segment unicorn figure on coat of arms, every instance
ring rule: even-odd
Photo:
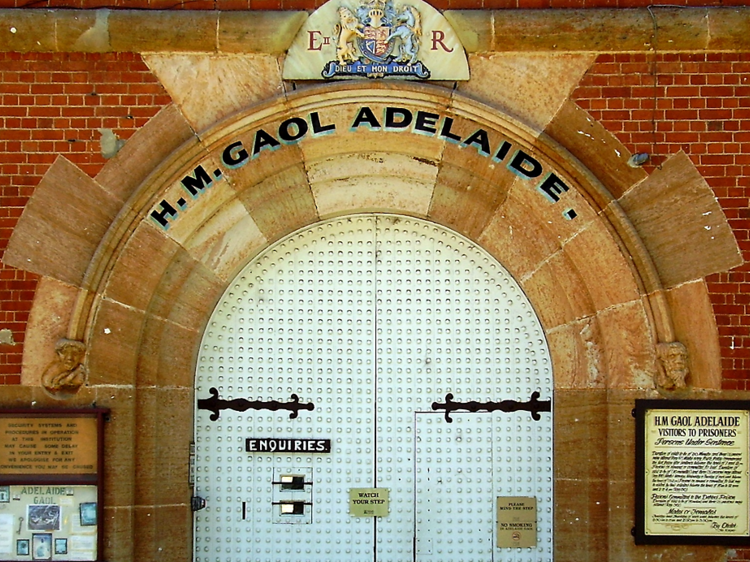
[[[421,25],[421,17],[418,11],[412,6],[403,6],[402,11],[397,15],[396,19],[397,25],[388,38],[388,43],[397,37],[399,40],[399,54],[396,58],[397,61],[412,64],[416,63],[419,49],[422,32]]]

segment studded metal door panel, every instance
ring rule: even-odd
[[[382,217],[378,223],[377,236],[377,444],[376,467],[377,486],[391,489],[391,516],[377,521],[377,560],[392,561],[413,560],[415,528],[418,539],[430,534],[415,519],[414,501],[425,491],[414,484],[414,424],[414,413],[432,411],[432,402],[444,402],[449,393],[455,402],[499,402],[505,400],[528,401],[535,390],[546,400],[552,397],[551,365],[542,329],[532,307],[513,278],[492,257],[461,236],[436,225],[402,217]],[[552,451],[552,414],[543,414],[541,420],[532,422],[529,412],[489,416],[495,429],[496,451],[473,437],[474,448],[458,445],[455,454],[447,455],[439,461],[445,471],[471,470],[463,453],[470,454],[475,469],[493,475],[493,489],[481,488],[483,493],[508,496],[537,496],[540,512],[547,514],[540,522],[540,548],[517,558],[505,551],[502,560],[551,561]],[[465,515],[452,515],[441,532],[463,542],[483,546],[470,555],[449,556],[445,551],[416,559],[437,561],[492,560],[493,528],[488,521],[493,511],[485,506],[481,525],[469,523],[465,504],[495,503],[494,496],[478,497],[479,491],[459,486],[449,504]],[[493,464],[509,435],[526,454],[513,447],[514,458]],[[455,428],[441,416],[434,417],[446,433]],[[423,439],[440,439],[440,431],[426,433]],[[482,547],[490,554],[485,558],[478,557]],[[492,434],[489,425],[484,431],[485,436]],[[455,446],[445,442],[442,449]]]
[[[217,388],[222,398],[287,402],[296,393],[301,403],[314,403],[315,409],[290,420],[289,412],[223,410],[218,421],[211,421],[207,410],[196,410],[196,493],[206,498],[208,507],[196,514],[195,562],[247,560],[364,560],[395,561],[457,559],[426,554],[414,541],[442,550],[433,526],[419,527],[419,502],[426,489],[415,482],[420,472],[415,412],[431,412],[432,402],[444,402],[449,392],[457,402],[525,400],[536,390],[547,400],[552,396],[551,366],[545,340],[535,314],[513,279],[490,257],[467,240],[439,226],[411,218],[382,215],[365,215],[334,220],[294,234],[249,264],[233,282],[211,318],[200,352],[195,398],[207,398],[210,388]],[[491,506],[495,495],[535,495],[545,516],[540,528],[540,547],[519,558],[499,557],[503,560],[551,561],[552,469],[551,414],[542,414],[542,421],[519,425],[522,415],[490,414],[493,439],[492,460],[506,452],[513,457],[481,467],[492,479]],[[331,438],[332,453],[316,455],[245,453],[244,438]],[[390,489],[390,515],[373,519],[348,515],[348,488],[379,487]],[[311,481],[297,495],[310,498],[303,513],[279,515],[278,477],[311,474]],[[460,538],[489,550],[492,560],[493,526],[467,525]],[[439,461],[444,470],[464,469],[460,454]],[[437,425],[448,426],[442,414],[431,414]],[[457,531],[450,524],[440,532],[446,537]]]
[[[492,413],[453,414],[453,423],[447,423],[441,415],[432,413],[416,414],[416,453],[415,457],[416,491],[416,527],[417,561],[442,562],[470,560],[476,562],[493,561],[494,505],[495,493],[493,463],[494,437]]]
[[[210,421],[208,410],[196,410],[196,493],[207,500],[207,508],[196,513],[195,562],[340,560],[355,561],[372,560],[373,543],[372,521],[348,516],[348,488],[352,486],[373,487],[374,319],[374,232],[369,219],[357,218],[315,226],[278,244],[246,268],[234,281],[212,316],[200,352],[195,397],[207,399],[210,387],[218,390],[222,398],[288,402],[295,393],[301,403],[314,403],[313,412],[302,410],[294,420],[286,411],[249,410],[243,413],[223,410],[218,421]],[[310,524],[294,514],[283,516],[273,482],[283,475],[304,475],[305,468],[312,468],[312,483],[302,490],[311,494]],[[245,438],[332,438],[332,453],[307,455],[245,453]]]
[[[537,425],[526,411],[509,414],[491,413],[468,413],[452,414],[452,423],[447,423],[441,414],[429,413],[416,413],[416,447],[415,464],[416,486],[416,524],[417,562],[489,562],[494,560],[506,562],[539,562],[552,560],[552,437],[544,434],[545,428]],[[537,505],[537,548],[497,548],[495,531],[497,523],[496,497],[536,497]]]

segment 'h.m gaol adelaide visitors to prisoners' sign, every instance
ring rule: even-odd
[[[640,543],[678,544],[683,543],[726,544],[745,544],[750,536],[750,503],[748,499],[750,416],[750,403],[719,401],[643,401],[636,404],[637,427],[636,498],[636,540]]]

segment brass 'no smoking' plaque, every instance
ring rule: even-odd
[[[535,547],[537,543],[537,502],[535,497],[497,497],[497,548]]]

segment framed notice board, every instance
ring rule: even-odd
[[[0,410],[0,562],[55,560],[99,561],[102,551],[102,523],[103,435],[103,421],[110,411],[100,408],[86,409]]]
[[[685,544],[750,545],[750,457],[750,401],[696,400],[637,400],[635,409],[636,425],[636,515],[635,544]]]

